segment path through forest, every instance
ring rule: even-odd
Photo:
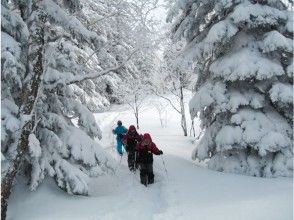
[[[222,173],[209,170],[191,160],[191,153],[195,146],[192,142],[193,138],[189,137],[183,137],[179,122],[181,117],[168,106],[166,110],[166,126],[162,128],[159,121],[157,112],[153,105],[163,100],[156,97],[151,97],[146,101],[145,106],[142,110],[140,119],[141,123],[140,133],[149,132],[158,146],[164,153],[163,158],[159,156],[154,156],[155,183],[147,188],[139,183],[139,171],[135,174],[129,172],[127,165],[127,157],[125,153],[120,164],[120,158],[114,150],[113,146],[114,140],[111,130],[119,118],[127,126],[135,122],[135,118],[127,106],[113,106],[110,112],[96,114],[96,119],[100,125],[103,132],[102,144],[105,148],[117,161],[116,175],[106,175],[92,180],[90,184],[90,197],[70,196],[63,192],[50,180],[41,185],[36,193],[30,193],[26,186],[18,184],[9,204],[9,220],[55,219],[124,220],[138,219],[143,220],[172,220],[176,219],[187,220],[195,219],[204,220],[256,220],[275,220],[279,219],[291,220],[293,216],[292,209],[292,180],[288,178],[277,178],[269,179]],[[165,172],[162,158],[165,162],[168,176]],[[198,127],[195,132],[200,132]],[[197,121],[196,126],[200,125]]]

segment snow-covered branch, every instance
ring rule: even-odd
[[[126,59],[120,64],[113,67],[108,68],[100,72],[86,75],[78,76],[71,80],[66,83],[66,85],[69,85],[82,82],[86,80],[98,78],[108,74],[109,73],[113,71],[115,71],[121,68],[126,65],[126,64],[138,50],[139,49],[136,49],[129,55],[127,59]]]

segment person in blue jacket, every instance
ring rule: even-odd
[[[124,154],[123,153],[123,140],[124,134],[126,134],[128,130],[123,126],[121,121],[119,120],[117,123],[117,127],[115,129],[114,128],[112,132],[118,136],[116,137],[117,143],[117,150],[120,155]]]

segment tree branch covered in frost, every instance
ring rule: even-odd
[[[118,65],[113,67],[108,68],[100,72],[91,74],[84,75],[76,77],[73,79],[65,83],[68,85],[76,83],[79,83],[85,81],[85,80],[94,79],[104,76],[109,73],[117,70],[121,68],[126,65],[126,64],[133,56],[138,50],[134,50],[125,60]]]

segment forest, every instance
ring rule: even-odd
[[[22,219],[72,219],[130,220],[139,218],[143,220],[205,220],[234,220],[239,219],[264,220],[293,220],[293,0],[1,0],[1,219],[13,220]]]

